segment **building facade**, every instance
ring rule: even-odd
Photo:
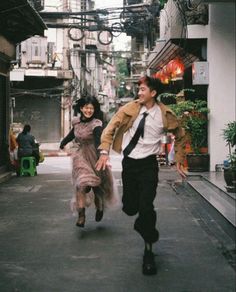
[[[32,1],[30,2],[26,0],[12,1],[3,0],[0,4],[0,172],[5,170],[8,166],[9,160],[9,132],[11,119],[10,104],[11,106],[10,91],[10,69],[16,62],[16,45],[20,42],[34,35],[43,35],[46,27],[42,19],[37,12],[36,7],[40,8],[39,1]],[[38,6],[34,6],[34,4],[38,4]]]
[[[210,155],[210,170],[214,171],[216,166],[228,158],[227,155],[228,150],[222,137],[222,130],[228,122],[235,121],[236,115],[235,82],[235,1],[231,0],[222,1],[218,0],[190,1],[180,0],[176,1],[170,0],[160,2],[164,5],[162,7],[159,2],[159,8],[157,13],[153,20],[157,25],[154,25],[152,34],[147,34],[139,37],[139,46],[143,52],[139,58],[139,67],[137,71],[137,76],[131,69],[131,74],[137,78],[146,73],[153,75],[163,70],[169,62],[177,58],[181,59],[184,65],[184,73],[182,77],[171,81],[169,88],[170,92],[177,93],[185,88],[193,88],[196,93],[196,98],[201,98],[206,100],[210,111],[209,115],[208,132],[208,151]],[[127,1],[127,5],[133,5],[139,3],[145,4],[147,1]],[[137,48],[137,36],[132,36],[132,40],[133,48]],[[150,7],[154,5],[156,1],[149,1]],[[194,71],[194,64],[198,70],[197,75]]]
[[[193,7],[184,6],[187,1],[179,1],[184,9],[180,10],[175,1],[169,0],[160,12],[160,36],[154,49],[152,55],[150,54],[148,62],[148,69],[153,72],[162,68],[172,59],[179,56],[183,61],[185,66],[185,75],[182,86],[186,88],[194,88],[196,92],[206,98],[210,112],[209,114],[208,133],[208,149],[210,156],[210,170],[214,171],[217,164],[222,164],[227,157],[227,148],[222,138],[222,130],[227,123],[235,120],[236,114],[235,87],[235,1],[203,1],[201,5],[196,4],[195,1],[190,1]],[[203,77],[194,82],[193,69],[194,63],[199,61],[206,65],[199,74]]]
[[[98,41],[99,30],[88,30],[88,23],[91,24],[98,15],[94,9],[94,1],[89,0],[73,1],[58,0],[53,2],[49,1],[45,1],[45,8],[40,13],[48,27],[44,37],[37,36],[30,38],[22,43],[18,47],[18,63],[11,72],[12,82],[11,95],[15,99],[14,118],[14,123],[31,123],[34,134],[41,145],[41,149],[56,150],[62,137],[66,135],[71,127],[71,120],[76,111],[74,111],[74,107],[78,99],[87,94],[97,96],[101,92],[105,93],[107,97],[114,98],[115,92],[111,81],[114,75],[113,61],[109,56],[110,45],[105,45]],[[99,37],[105,43],[108,36],[106,33]]]

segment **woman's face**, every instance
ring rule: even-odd
[[[91,104],[87,104],[82,107],[80,107],[80,109],[85,118],[91,118],[93,115],[95,110],[93,105]]]

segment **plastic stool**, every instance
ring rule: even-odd
[[[23,157],[21,158],[20,167],[20,176],[24,176],[26,175],[33,176],[37,175],[36,164],[36,162],[35,157],[29,156],[31,157]]]

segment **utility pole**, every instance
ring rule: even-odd
[[[68,80],[64,80],[63,84],[64,88],[65,88],[62,96],[61,96],[62,122],[61,121],[62,129],[61,131],[63,138],[67,132],[70,126],[71,118],[71,108],[70,101],[68,104],[68,99],[71,100],[71,96],[69,96],[68,92],[69,82]],[[69,46],[68,29],[66,28],[64,29],[63,30],[63,45],[62,49],[63,61],[62,67],[63,73],[70,69],[69,66],[69,59],[70,57]],[[69,1],[67,0],[62,0],[62,6],[63,12],[68,12],[69,10]],[[67,20],[66,19],[64,20],[63,18],[63,22]]]
[[[69,64],[68,60],[69,56],[68,53],[69,49],[68,36],[68,29],[64,28],[66,29],[63,29],[63,70],[68,70],[69,68]],[[69,9],[68,4],[68,0],[63,0],[63,11],[66,11],[66,13]]]

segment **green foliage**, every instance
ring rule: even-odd
[[[194,102],[190,101],[181,101],[176,104],[169,105],[169,106],[177,116],[177,117],[182,118],[184,114],[186,114],[193,111],[195,107],[195,106]]]
[[[235,148],[233,152],[232,149],[236,144],[236,121],[232,121],[234,122],[229,122],[223,130],[223,138],[226,142],[229,148],[229,162],[231,167],[236,168],[236,150]]]
[[[167,3],[168,0],[159,0],[160,6],[162,9],[164,7],[165,3]]]
[[[127,76],[129,76],[128,71],[127,65],[126,58],[117,58],[116,61],[116,65],[118,73],[118,79],[121,80],[125,78]]]
[[[177,101],[176,103],[168,105],[178,118],[182,126],[185,130],[190,140],[192,148],[195,154],[200,153],[200,147],[207,147],[208,143],[207,144],[208,130],[208,116],[209,110],[207,106],[207,102],[204,100],[197,99],[193,101],[191,100],[184,100],[178,101],[179,96],[175,94],[169,93],[163,93],[158,96],[158,100],[164,103],[169,99],[173,99]],[[180,92],[184,95],[184,92],[190,92],[194,93],[196,91],[193,89],[184,89]]]
[[[208,127],[208,117],[207,115],[209,112],[206,101],[200,100],[191,101],[187,100],[188,101],[181,101],[176,104],[170,105],[169,106],[177,116],[181,122],[182,127],[184,127],[187,133],[190,138],[192,148],[195,154],[200,153],[200,147],[207,147]]]
[[[200,148],[203,147],[207,147],[207,137],[208,133],[207,128],[207,119],[205,116],[195,115],[191,115],[191,113],[185,121],[185,126],[184,124],[186,131],[190,134],[191,140],[191,145],[194,151],[194,153],[200,153]]]
[[[236,121],[232,122],[229,122],[223,130],[223,138],[227,143],[227,145],[231,145],[229,146],[234,147],[236,144]]]
[[[117,94],[119,98],[124,97],[126,92],[126,90],[124,86],[122,86],[122,82],[123,83],[125,84],[125,80],[128,75],[129,77],[129,74],[127,66],[126,58],[122,58],[121,55],[119,59],[118,57],[116,60],[117,73],[116,74],[116,80],[118,81],[119,85],[119,87],[117,89]]]

